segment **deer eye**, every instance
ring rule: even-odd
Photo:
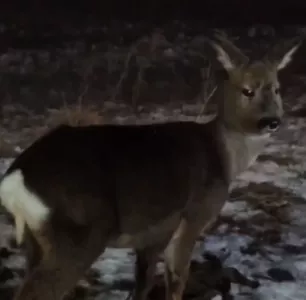
[[[280,92],[280,88],[276,88],[275,90],[275,94],[279,94]]]
[[[243,95],[250,98],[254,97],[255,94],[253,90],[245,88],[243,88],[242,91]]]

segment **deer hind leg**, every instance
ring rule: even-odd
[[[39,263],[40,262],[42,253],[39,245],[34,236],[31,232],[29,228],[26,226],[24,236],[25,255],[26,257],[26,275],[30,274],[33,270]]]
[[[74,225],[64,226],[54,224],[39,234],[34,234],[40,246],[41,258],[35,265],[26,277],[24,282],[14,299],[15,300],[61,300],[74,286],[98,256],[103,252],[108,240],[110,231],[105,222],[101,223],[88,226],[78,226]]]

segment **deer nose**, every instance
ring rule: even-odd
[[[259,130],[262,130],[267,129],[270,131],[276,131],[279,127],[281,123],[281,119],[278,117],[264,117],[259,120],[257,125]]]

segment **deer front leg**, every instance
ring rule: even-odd
[[[136,250],[136,255],[135,276],[136,286],[133,299],[136,300],[146,300],[149,292],[152,288],[154,283],[154,279],[156,268],[156,264],[158,261],[158,257],[162,248],[158,247],[151,248],[140,250]]]
[[[198,234],[201,228],[192,224],[185,219],[182,219],[178,228],[175,232],[167,247],[165,251],[165,272],[166,294],[166,300],[181,300],[185,288],[189,273],[190,260],[193,248]]]

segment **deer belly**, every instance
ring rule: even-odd
[[[134,228],[133,231],[124,231],[119,235],[111,239],[107,246],[114,248],[128,248],[141,249],[152,246],[160,244],[167,244],[179,223],[179,213],[176,213],[166,218],[153,224],[139,228]]]

